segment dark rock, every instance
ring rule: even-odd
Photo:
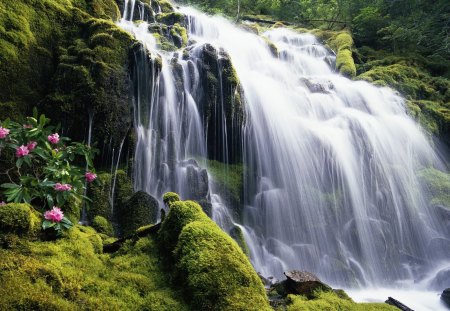
[[[441,295],[441,299],[444,304],[449,308],[450,308],[450,288],[446,288],[448,289],[445,289]]]
[[[331,83],[329,82],[326,84],[314,81],[304,78],[301,79],[301,80],[308,89],[313,93],[319,93],[330,94],[329,89],[332,89],[333,87]]]
[[[284,272],[284,274],[287,278],[286,283],[286,288],[288,293],[295,294],[304,295],[309,298],[313,298],[313,294],[315,290],[327,291],[331,291],[332,289],[331,287],[321,282],[319,278],[313,274],[305,271],[293,270],[294,271]]]
[[[118,207],[119,209],[117,212],[117,218],[119,226],[121,232],[121,236],[126,236],[130,234],[140,227],[151,224],[156,223],[157,219],[157,214],[159,210],[159,203],[155,198],[143,191],[138,191],[127,201],[123,205]]]

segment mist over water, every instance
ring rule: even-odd
[[[311,271],[330,284],[341,287],[404,286],[417,280],[415,287],[427,288],[426,279],[440,268],[449,266],[450,233],[436,214],[431,213],[417,175],[420,169],[428,167],[444,168],[421,128],[407,115],[404,100],[390,89],[376,87],[366,82],[350,80],[334,72],[335,55],[310,34],[300,34],[284,28],[273,29],[262,34],[277,46],[278,56],[261,37],[241,29],[223,18],[207,16],[193,9],[185,7],[178,9],[187,16],[187,26],[191,43],[187,57],[179,53],[160,52],[152,35],[148,33],[146,22],[137,26],[123,18],[120,25],[135,35],[154,56],[150,59],[148,53],[136,53],[133,81],[135,85],[135,123],[137,134],[135,161],[135,187],[159,198],[165,191],[178,191],[182,195],[189,192],[189,182],[195,175],[199,183],[208,181],[205,171],[190,157],[207,157],[208,145],[199,106],[201,74],[198,65],[201,47],[208,44],[228,54],[239,78],[241,95],[245,109],[245,121],[242,128],[242,148],[240,156],[246,169],[244,185],[245,205],[241,227],[251,252],[251,259],[256,270],[264,275],[281,278],[283,271],[298,269]],[[213,202],[212,217],[227,231],[236,221],[211,185],[206,197]],[[233,134],[222,129],[221,147],[225,160],[230,147],[227,143]],[[218,114],[223,114],[223,103],[216,106]],[[222,116],[223,128],[231,121]],[[159,56],[162,64],[160,71],[156,61]],[[185,79],[177,79],[180,71]]]

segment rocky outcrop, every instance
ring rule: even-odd
[[[445,289],[441,295],[441,300],[449,309],[450,307],[450,288],[446,288],[448,289]]]
[[[317,290],[326,291],[330,291],[333,289],[321,281],[318,277],[311,273],[306,271],[292,270],[294,271],[283,272],[287,279],[285,285],[285,287],[289,293],[304,295],[308,297],[313,297],[313,293]]]
[[[117,212],[117,220],[120,228],[121,236],[126,236],[130,234],[140,227],[150,224],[156,223],[159,209],[159,203],[155,198],[143,191],[138,191],[122,206],[120,206]]]

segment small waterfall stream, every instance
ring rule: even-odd
[[[310,34],[299,34],[284,28],[272,29],[262,34],[277,46],[278,56],[261,37],[239,28],[223,18],[207,16],[193,9],[184,7],[178,10],[186,15],[190,44],[183,52],[158,52],[155,39],[148,31],[148,23],[134,24],[126,19],[134,14],[126,11],[119,25],[134,34],[150,53],[141,48],[135,48],[135,67],[133,72],[135,119],[137,138],[134,179],[136,190],[144,190],[158,198],[166,191],[178,191],[184,198],[205,199],[212,204],[212,218],[227,231],[235,224],[229,208],[214,191],[207,174],[193,158],[207,158],[212,149],[222,162],[229,163],[231,154],[239,153],[246,169],[244,196],[245,205],[241,227],[249,247],[254,268],[264,275],[280,277],[283,271],[297,269],[312,271],[331,284],[344,287],[401,286],[442,266],[449,266],[450,233],[439,218],[428,210],[417,174],[424,167],[444,168],[420,127],[407,115],[404,100],[390,89],[376,87],[363,81],[353,81],[333,72],[335,56]],[[215,133],[218,146],[211,146],[208,136],[211,132],[205,123],[200,104],[202,93],[199,61],[206,46],[211,46],[231,60],[240,82],[239,90],[245,107],[245,122],[240,120],[242,135],[230,131],[229,125],[238,121],[225,118],[225,100],[216,102],[214,111],[220,116]],[[221,86],[219,97],[227,95]],[[234,144],[229,142],[237,137],[242,138]],[[241,146],[230,153],[233,144]]]

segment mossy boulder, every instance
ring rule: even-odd
[[[159,203],[154,197],[143,191],[135,192],[130,199],[123,204],[117,212],[117,220],[119,227],[122,236],[126,236],[131,234],[140,227],[146,225],[156,223],[159,209]]]
[[[37,212],[28,204],[12,203],[4,205],[0,205],[0,233],[6,234],[13,233],[22,236],[35,236],[39,233],[41,226],[42,221]]]
[[[171,12],[167,13],[162,13],[157,15],[157,21],[164,24],[169,25],[173,25],[177,24],[177,23],[181,25],[185,25],[185,17],[182,13],[176,12]]]
[[[174,202],[180,201],[180,198],[178,194],[173,192],[168,192],[163,195],[163,201],[166,206],[170,207],[170,205]]]
[[[113,228],[110,222],[105,218],[101,216],[95,216],[93,220],[91,225],[98,233],[102,233],[110,236],[113,235]]]
[[[176,277],[193,309],[202,310],[270,310],[263,284],[251,265],[248,259],[233,239],[221,230],[202,210],[200,205],[192,201],[177,201],[172,204],[158,234],[159,243],[168,261],[176,269]]]

